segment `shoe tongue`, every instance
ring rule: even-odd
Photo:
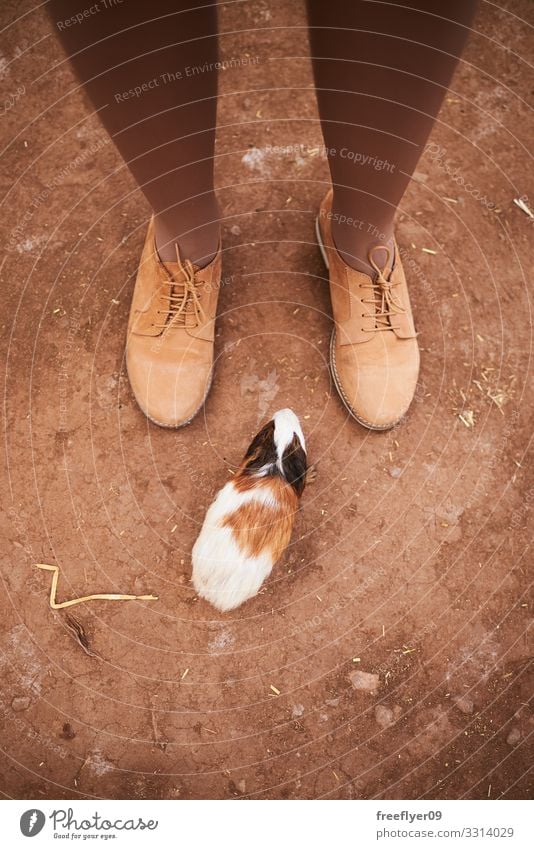
[[[177,262],[169,262],[161,261],[166,270],[170,273],[175,282],[179,283],[183,282],[188,278],[188,274],[186,270],[183,265]],[[198,265],[193,265],[193,273],[196,274],[199,270]]]
[[[187,271],[181,263],[175,262],[168,262],[160,261],[166,270],[171,276],[175,284],[172,291],[176,295],[180,297],[184,295],[184,288],[181,284],[185,283],[189,278]],[[193,328],[197,326],[197,323],[191,301],[191,296],[189,296],[183,313],[183,317],[176,326],[180,326],[188,328]],[[193,273],[196,274],[199,270],[197,265],[193,265]],[[199,287],[198,292],[201,296],[201,287]]]
[[[373,269],[371,276],[373,283],[373,295],[376,313],[378,313],[384,305],[384,302],[379,281],[379,271],[382,278],[386,281],[390,281],[395,262],[394,254],[388,253],[386,265],[376,264],[379,270]],[[376,314],[375,321],[375,327],[379,327],[383,330],[386,326],[386,322],[384,318],[379,318]],[[389,318],[387,323],[391,325],[391,319]],[[393,333],[393,327],[389,328]],[[385,307],[387,310],[387,302]]]

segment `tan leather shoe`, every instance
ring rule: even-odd
[[[221,274],[221,248],[209,265],[200,270],[189,261],[181,261],[177,251],[177,262],[162,263],[155,247],[153,219],[149,226],[137,276],[129,317],[126,357],[129,380],[137,402],[147,417],[156,424],[167,427],[179,427],[188,423],[202,407],[210,387],[213,367],[214,326]]]
[[[330,344],[330,363],[334,381],[345,406],[358,422],[372,430],[386,430],[394,426],[405,414],[414,396],[419,370],[419,352],[405,277],[396,244],[393,271],[391,253],[387,247],[388,261],[385,268],[380,269],[370,255],[369,260],[376,273],[374,278],[356,271],[345,264],[334,244],[331,231],[333,193],[331,189],[322,202],[317,220],[317,235],[322,254],[329,271],[330,291],[335,324]]]

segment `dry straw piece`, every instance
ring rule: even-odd
[[[158,596],[150,595],[107,594],[94,594],[66,601],[60,603],[56,601],[56,595],[59,572],[59,567],[55,565],[43,564],[34,564],[34,567],[53,572],[50,594],[50,606],[54,609],[61,609],[92,600],[124,601],[129,600],[157,600]]]

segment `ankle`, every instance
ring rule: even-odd
[[[333,215],[332,224],[332,238],[337,251],[345,264],[357,271],[371,276],[376,272],[370,262],[371,255],[375,265],[379,268],[385,268],[389,259],[394,258],[394,237],[392,224],[379,230],[373,226],[369,225],[369,229],[356,229],[345,224],[339,224],[339,220],[344,220],[341,215],[337,220]]]
[[[167,216],[156,215],[154,221],[155,242],[159,257],[164,262],[177,262],[177,248],[182,261],[186,259],[201,268],[207,266],[215,257],[219,248],[220,236],[220,228],[218,208],[206,210],[202,213],[202,220],[199,215],[199,207],[193,210],[191,215],[184,214],[182,209],[179,219],[176,215],[171,219]]]

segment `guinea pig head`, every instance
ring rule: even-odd
[[[254,477],[279,476],[292,486],[298,497],[302,495],[306,481],[307,461],[304,436],[298,418],[292,410],[286,408],[276,412],[274,416],[258,433],[252,441],[247,451],[240,470],[241,474]]]

